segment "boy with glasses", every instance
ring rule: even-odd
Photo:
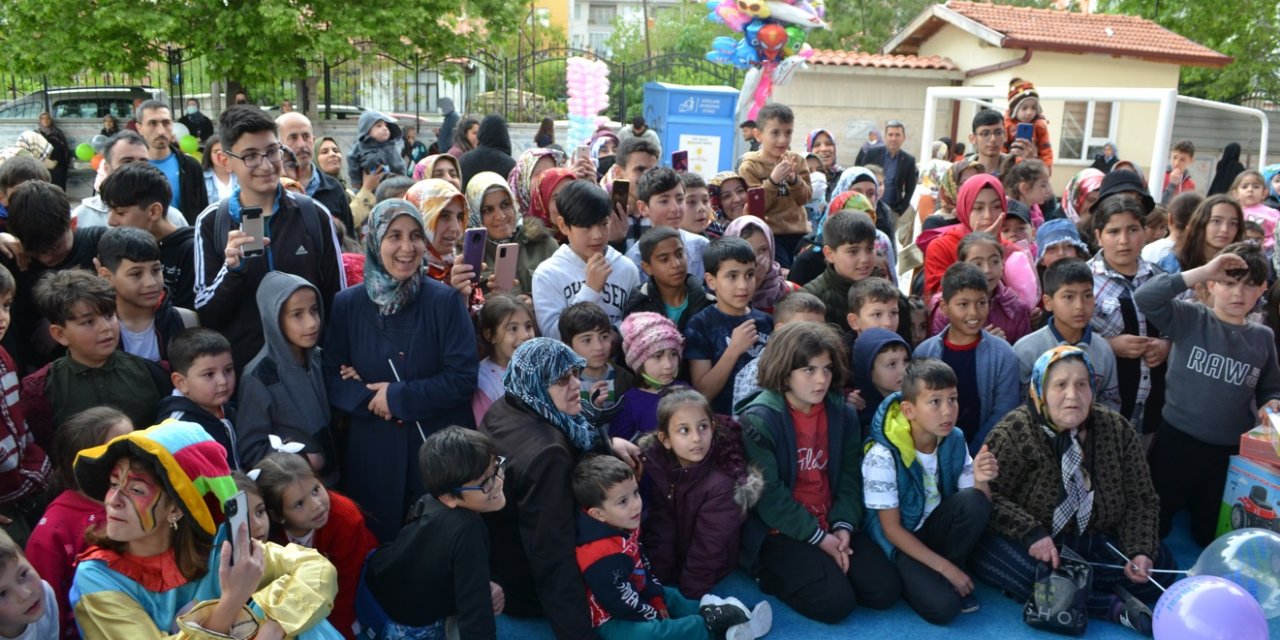
[[[504,596],[501,588],[489,580],[488,533],[480,514],[499,511],[507,504],[503,490],[505,457],[496,455],[495,443],[483,433],[454,426],[431,435],[419,450],[419,470],[427,492],[412,510],[409,521],[392,544],[381,547],[369,556],[357,599],[357,614],[362,625],[375,638],[444,638],[446,626],[457,633],[451,637],[485,640],[497,638],[494,617],[503,610]]]
[[[1029,140],[1015,139],[1009,146],[1010,153],[1004,153],[1006,134],[1004,116],[999,111],[984,109],[977,112],[972,121],[972,133],[969,140],[976,152],[968,158],[992,169],[991,173],[997,177],[1001,177],[1016,164],[1022,160],[1035,157],[1035,150]]]
[[[207,207],[195,222],[195,308],[203,325],[223,333],[232,343],[237,372],[263,347],[262,327],[254,293],[263,277],[272,270],[299,275],[320,290],[323,309],[330,310],[334,295],[346,286],[335,227],[329,215],[309,197],[281,189],[283,148],[277,136],[277,125],[258,107],[236,105],[224,111],[219,118],[219,133],[224,154],[238,183],[228,198]],[[241,212],[250,206],[262,209],[264,238],[254,238],[241,230]],[[244,256],[244,245],[259,239],[266,246],[260,255]]]

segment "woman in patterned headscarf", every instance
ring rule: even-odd
[[[629,442],[608,437],[606,432],[586,419],[579,375],[587,362],[558,340],[537,337],[521,344],[513,354],[502,382],[506,393],[492,404],[478,430],[492,437],[498,450],[511,453],[503,486],[507,507],[486,517],[491,537],[492,579],[502,586],[506,595],[505,612],[516,616],[543,615],[566,636],[581,637],[591,633],[586,597],[575,558],[574,525],[576,510],[569,487],[575,463],[586,454],[617,455],[636,464],[640,450]]]
[[[532,292],[532,274],[539,264],[554,253],[560,246],[542,221],[532,217],[525,219],[522,214],[527,210],[518,204],[519,197],[505,180],[494,172],[480,172],[467,184],[466,195],[469,212],[469,227],[483,227],[488,231],[485,257],[486,269],[481,278],[481,283],[486,283],[496,267],[497,249],[500,245],[509,243],[518,245],[515,285],[505,293],[519,294]],[[513,173],[520,170],[523,164],[518,164]]]
[[[1174,557],[1160,541],[1157,531],[1159,501],[1152,484],[1143,447],[1130,422],[1111,410],[1094,402],[1097,378],[1087,354],[1077,347],[1062,345],[1039,356],[1032,369],[1028,402],[1005,416],[988,435],[985,445],[998,459],[1000,474],[991,484],[993,506],[987,533],[971,556],[975,575],[1023,602],[1030,596],[1038,567],[1043,563],[1058,566],[1061,548],[1068,547],[1094,565],[1093,586],[1086,606],[1091,617],[1113,620],[1150,635],[1151,609],[1162,592],[1146,580],[1153,568],[1174,569]]]
[[[453,288],[422,275],[422,262],[427,250],[427,232],[417,206],[405,199],[389,199],[378,204],[369,215],[364,285],[347,288],[335,297],[324,343],[323,366],[330,404],[351,415],[350,437],[345,458],[344,491],[368,513],[368,526],[382,542],[393,539],[408,509],[424,491],[417,465],[417,451],[426,436],[449,425],[474,425],[469,403],[476,386],[478,365],[474,327],[460,295]]]
[[[521,212],[526,212],[530,210],[534,181],[539,174],[549,169],[564,166],[566,158],[564,153],[556,149],[550,148],[535,148],[526,150],[521,153],[507,178],[508,185],[516,199],[515,203]]]
[[[1069,183],[1064,191],[1062,199],[1063,209],[1067,218],[1074,222],[1088,220],[1093,204],[1097,201],[1102,182],[1105,174],[1096,169],[1088,168],[1077,173]]]

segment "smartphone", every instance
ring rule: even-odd
[[[765,190],[761,187],[747,189],[747,195],[746,214],[763,218],[765,209]]]
[[[1032,140],[1034,135],[1034,123],[1018,123],[1016,129],[1015,139]]]
[[[464,235],[463,261],[472,266],[473,272],[472,282],[477,282],[480,277],[487,239],[487,230],[482,227],[467,229]]]
[[[263,215],[263,209],[259,207],[244,207],[241,213],[242,221],[240,230],[255,239],[251,242],[242,245],[243,256],[246,258],[263,256],[264,250],[264,237],[265,233]]]
[[[615,211],[620,204],[625,210],[628,206],[629,194],[629,181],[620,179],[616,179],[613,183],[611,195],[612,206]]]
[[[229,529],[229,539],[232,551],[230,562],[234,564],[235,550],[239,530],[242,525],[246,526],[246,531],[250,531],[248,523],[249,511],[247,499],[247,495],[244,491],[240,491],[224,503],[224,513]]]
[[[671,164],[673,170],[679,173],[683,173],[688,171],[688,150],[679,150],[672,153]]]
[[[515,284],[517,263],[519,254],[519,245],[515,243],[503,243],[496,248],[496,258],[494,290],[498,292],[505,292],[513,288]]]
[[[575,162],[585,159],[590,159],[590,149],[589,145],[579,145],[576,150],[575,155]]]

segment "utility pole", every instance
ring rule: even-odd
[[[643,22],[647,57],[651,59],[653,57],[651,45],[649,18],[648,0],[642,0]]]

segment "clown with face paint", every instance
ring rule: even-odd
[[[236,492],[223,449],[196,424],[171,420],[145,430],[122,435],[101,446],[81,451],[73,469],[84,493],[105,503],[106,526],[88,534],[93,545],[81,557],[69,597],[83,638],[284,638],[341,638],[325,620],[338,590],[333,566],[314,550],[259,543],[251,538],[248,525],[233,533],[221,526],[221,505]]]

